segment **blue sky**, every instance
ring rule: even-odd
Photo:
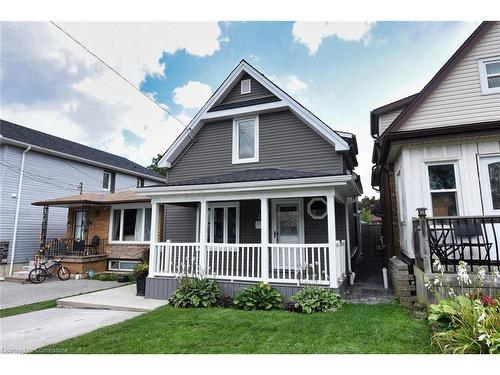
[[[442,22],[311,23],[277,22],[214,22],[208,23],[145,23],[141,24],[119,23],[61,23],[63,27],[146,92],[150,94],[186,123],[241,59],[245,59],[283,88],[334,129],[356,133],[360,149],[358,173],[362,174],[365,193],[372,194],[369,179],[372,141],[369,134],[369,112],[373,108],[419,91],[475,28],[478,23]],[[111,151],[145,164],[157,153],[162,153],[182,129],[180,125],[136,92],[60,32],[48,23],[15,24],[3,22],[2,27],[1,86],[3,101],[2,118]]]

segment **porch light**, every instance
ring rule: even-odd
[[[422,207],[416,209],[418,214],[418,217],[426,217],[426,213],[427,209],[428,208]]]

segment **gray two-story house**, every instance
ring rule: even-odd
[[[225,294],[232,295],[246,284],[264,281],[273,284],[287,297],[302,285],[315,284],[341,291],[347,283],[353,259],[358,253],[358,226],[355,213],[357,198],[361,193],[360,179],[353,171],[356,165],[357,146],[354,134],[334,130],[305,108],[245,61],[241,61],[161,158],[160,166],[167,168],[166,184],[139,189],[139,193],[152,198],[152,219],[150,253],[150,271],[147,283],[146,298],[168,298],[176,286],[176,277],[183,275],[201,275],[217,280]]]
[[[1,252],[0,275],[9,274],[20,269],[31,261],[40,248],[40,237],[43,214],[43,207],[33,206],[31,202],[51,199],[81,193],[111,193],[133,189],[139,186],[156,184],[163,181],[163,177],[148,169],[125,158],[0,119],[0,238]],[[76,209],[74,218],[68,219],[68,207],[53,207],[47,224],[47,236],[52,238],[65,237],[71,221],[82,222],[84,211]],[[76,226],[73,234],[77,237],[82,235],[81,226]]]

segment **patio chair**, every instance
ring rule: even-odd
[[[85,255],[92,255],[97,254],[100,242],[100,240],[99,236],[95,235],[94,235],[91,240],[91,243],[87,245],[85,245]]]

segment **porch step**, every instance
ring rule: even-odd
[[[17,271],[19,272],[14,272],[12,276],[6,276],[4,277],[4,281],[9,282],[13,282],[22,283],[29,282],[28,278],[29,274],[29,272],[21,271]]]

